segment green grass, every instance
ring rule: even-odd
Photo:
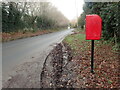
[[[64,40],[65,41],[68,43],[73,44],[73,42],[77,41],[81,42],[85,40],[85,35],[83,34],[74,34],[76,35],[71,35],[67,36]]]
[[[78,45],[83,43],[81,42],[84,41],[85,41],[85,34],[72,34],[74,35],[70,35],[66,37],[63,41],[64,42],[68,44],[71,48],[71,49],[76,51],[77,50],[79,49]]]

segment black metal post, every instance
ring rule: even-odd
[[[94,73],[94,69],[93,71],[94,65],[94,40],[92,40],[91,43],[91,73]]]

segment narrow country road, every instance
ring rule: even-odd
[[[57,32],[52,33],[38,36],[34,37],[33,37],[22,39],[17,40],[8,42],[2,44],[2,68],[3,72],[2,70],[3,77],[2,77],[4,81],[9,76],[13,69],[17,67],[17,65],[19,65],[23,63],[28,61],[29,62],[35,58],[42,58],[40,59],[41,61],[41,68],[44,62],[44,59],[42,59],[43,55],[45,58],[46,56],[50,51],[53,47],[53,45],[54,45],[62,40],[63,40],[64,37],[69,34],[72,33],[73,29],[67,29],[69,30],[64,30]],[[47,52],[47,54],[44,53]]]

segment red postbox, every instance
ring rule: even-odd
[[[94,68],[94,40],[99,40],[101,37],[102,21],[102,20],[100,16],[96,15],[86,15],[86,40],[92,40],[91,43],[92,47],[91,45],[91,73],[94,73],[93,66]]]
[[[86,40],[99,40],[101,37],[102,21],[102,20],[100,16],[96,15],[86,15]]]

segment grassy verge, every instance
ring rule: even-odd
[[[18,39],[29,37],[32,37],[44,34],[53,33],[51,32],[56,32],[63,29],[64,28],[60,29],[62,28],[58,29],[54,29],[50,30],[52,29],[48,30],[43,30],[33,31],[35,30],[31,31],[21,31],[17,32],[5,33],[0,33],[0,38],[1,36],[0,41],[1,42],[5,42]]]
[[[114,53],[112,48],[113,44],[112,42],[107,44],[102,40],[96,40],[95,43],[94,63],[94,68],[95,74],[92,74],[90,71],[90,64],[91,46],[91,41],[89,40],[85,40],[85,35],[84,31],[80,30],[76,30],[73,34],[66,37],[63,42],[68,44],[71,48],[73,52],[73,62],[76,62],[77,66],[76,64],[77,67],[75,71],[78,75],[76,78],[76,80],[78,84],[78,86],[81,86],[81,81],[85,81],[82,83],[85,83],[85,87],[90,88],[120,88],[119,85],[119,77],[118,77],[120,73],[119,72],[119,59],[118,54]]]

